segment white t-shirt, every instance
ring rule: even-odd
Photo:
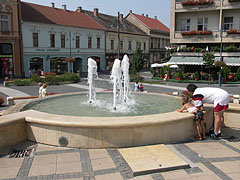
[[[39,97],[42,97],[42,87],[43,89],[42,85],[39,89]]]
[[[207,87],[203,88],[198,88],[194,91],[193,96],[194,104],[196,107],[200,106],[204,103],[214,104],[214,107],[218,106],[216,105],[218,104],[222,106],[224,105],[228,105],[229,103],[229,95],[225,90],[218,88]]]

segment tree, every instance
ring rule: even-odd
[[[213,53],[209,52],[205,53],[204,53],[203,57],[204,65],[206,65],[206,66],[209,70],[209,82],[210,80],[210,75],[211,69],[213,66],[215,57]]]
[[[134,54],[133,55],[132,64],[132,68],[135,68],[138,73],[143,67],[144,65],[144,54],[142,52],[141,48],[141,44],[139,44],[138,43],[137,48]]]

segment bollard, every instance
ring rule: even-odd
[[[15,104],[14,99],[13,97],[7,97],[7,105],[14,105]]]
[[[240,103],[239,98],[240,100],[240,95],[233,95],[233,103],[239,104]]]

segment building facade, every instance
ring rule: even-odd
[[[7,1],[1,1],[0,4],[0,78],[9,77],[21,77],[22,73],[22,49],[21,44],[22,46],[21,31],[21,5],[20,0],[9,0]]]
[[[143,31],[150,37],[149,42],[149,58],[148,67],[150,67],[150,63],[151,64],[155,62],[163,62],[164,59],[169,56],[169,54],[166,50],[165,46],[169,47],[170,45],[170,29],[158,20],[156,16],[153,18],[148,17],[148,15],[144,16],[144,14],[140,15],[133,13],[130,9],[130,12],[126,17],[127,20],[139,28]]]
[[[222,40],[223,46],[227,46],[231,45],[235,46],[239,46],[240,40],[239,41],[240,17],[240,0],[204,0],[201,5],[195,1],[192,2],[188,0],[172,0],[171,9],[171,31],[170,35],[171,39],[171,43],[181,45],[186,45],[190,47],[194,46],[197,47],[206,47],[208,44],[210,49],[212,45],[213,46],[219,46],[221,41],[221,28],[222,30]]]
[[[56,8],[53,3],[51,7],[22,2],[23,21],[22,25],[23,33],[23,48],[24,68],[25,76],[29,77],[31,71],[37,73],[42,71],[47,72],[53,72],[57,74],[62,74],[66,72],[73,72],[78,73],[82,76],[87,76],[87,59],[90,57],[96,60],[99,69],[105,69],[105,36],[104,29],[98,24],[85,14],[80,12],[67,10],[65,5],[61,8]],[[68,62],[72,58],[76,60],[73,62]]]
[[[120,32],[119,30],[120,38],[120,59],[122,59],[125,54],[129,55],[130,56],[136,51],[137,47],[137,45],[139,45],[145,57],[144,61],[146,65],[149,54],[149,38],[147,34],[139,28],[135,26],[135,25],[131,23],[125,18],[123,18],[123,14],[120,14],[119,16]],[[98,23],[103,27],[104,27],[106,36],[106,66],[111,67],[115,59],[118,58],[118,16],[112,16],[101,13],[99,13],[99,11],[96,7],[93,12],[89,11],[83,11],[87,14]]]

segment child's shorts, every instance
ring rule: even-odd
[[[200,122],[201,120],[205,120],[203,118],[204,114],[203,111],[199,110],[197,110],[196,114],[195,112],[194,121],[196,122]]]

